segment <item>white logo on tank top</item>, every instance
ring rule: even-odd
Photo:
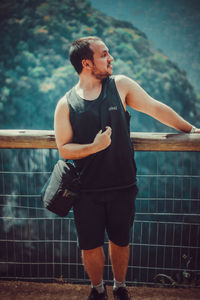
[[[109,107],[108,110],[111,111],[117,110],[119,108],[116,106],[111,106],[113,107]]]

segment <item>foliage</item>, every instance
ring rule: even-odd
[[[14,1],[2,1],[1,2],[1,29],[0,72],[1,76],[0,99],[0,120],[1,128],[20,128],[53,129],[53,113],[58,99],[77,82],[77,76],[67,59],[67,53],[72,40],[87,35],[99,35],[108,45],[115,60],[114,64],[114,73],[122,73],[131,77],[139,83],[154,97],[169,104],[182,115],[189,120],[193,119],[197,114],[195,107],[196,96],[192,87],[187,80],[186,74],[173,63],[161,51],[153,52],[145,35],[129,23],[116,20],[103,14],[92,8],[88,1],[73,0],[65,0],[61,1],[49,0],[42,2],[38,0]],[[147,117],[141,122],[137,113],[131,112],[134,116],[134,124],[131,129],[142,130],[166,130],[166,128]]]

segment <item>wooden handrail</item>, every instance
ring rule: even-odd
[[[200,134],[170,133],[158,133],[132,132],[131,137],[134,147],[135,151],[200,151]],[[44,130],[0,130],[0,148],[30,148],[37,149],[41,148],[52,149],[56,149],[55,135],[54,131]]]

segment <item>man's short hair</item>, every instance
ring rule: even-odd
[[[69,56],[71,63],[74,67],[75,69],[78,73],[79,74],[81,73],[83,68],[82,64],[82,60],[84,59],[88,59],[92,61],[93,61],[93,54],[94,54],[90,46],[91,43],[97,41],[101,41],[101,39],[95,36],[87,36],[89,37],[85,37],[75,40],[72,44],[69,51]]]

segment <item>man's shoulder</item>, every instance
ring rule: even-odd
[[[130,81],[134,82],[135,81],[131,78],[127,76],[122,74],[117,74],[119,75],[113,75],[112,77],[115,81],[117,83],[129,83]]]
[[[113,75],[109,76],[106,80],[107,80],[108,84],[113,84],[114,82],[117,87],[122,86],[125,84],[128,78],[127,76],[119,74],[120,75]]]
[[[131,78],[124,75],[115,75],[114,78],[116,86],[118,91],[124,93],[124,94],[129,93],[127,92],[131,89],[129,88],[137,83],[132,79]]]
[[[114,75],[110,76],[116,81],[123,80],[128,77],[122,74],[116,74],[118,75]]]
[[[56,107],[56,111],[62,110],[68,108],[67,97],[66,99],[66,94],[60,98],[57,103]]]
[[[68,106],[68,100],[73,89],[73,88],[69,90],[58,100],[57,105],[58,106],[66,106],[64,107]]]
[[[67,103],[67,99],[66,94],[64,95],[58,100],[57,105],[65,105]]]

